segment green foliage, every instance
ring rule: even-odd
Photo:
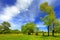
[[[19,34],[20,32],[20,31],[16,29],[14,30],[10,30],[10,34]]]
[[[10,27],[11,27],[10,23],[5,21],[1,23],[0,28],[0,33],[4,33],[5,34],[10,32],[9,26]]]
[[[2,26],[7,27],[11,27],[11,26],[9,22],[4,21],[2,24]]]
[[[39,32],[39,28],[37,26],[35,29],[35,32]]]
[[[40,5],[40,10],[45,12],[45,8],[48,6],[48,2],[44,2],[44,3]]]
[[[21,32],[26,33],[33,33],[35,29],[36,25],[33,23],[28,23],[24,25],[21,27]]]
[[[52,6],[48,6],[45,8],[45,12],[49,13],[48,14],[52,11],[53,11],[53,7]]]
[[[37,26],[35,29],[35,34],[38,35],[39,29]]]
[[[43,22],[44,20],[44,24],[48,26],[48,37],[49,35],[49,29],[51,31],[50,29],[52,29],[52,32],[54,35],[54,30],[55,22],[56,20],[54,11],[52,6],[49,6],[47,2],[43,3],[40,5],[40,10],[48,14],[43,18],[41,18]]]
[[[55,14],[53,10],[53,7],[48,5],[48,3],[46,2],[40,5],[40,10],[41,10],[47,13],[47,15],[43,18],[41,18],[42,22],[43,20],[46,25],[51,25],[52,21],[54,24],[54,22],[56,18],[55,19]]]
[[[1,24],[0,26],[0,30],[2,30],[4,28]]]
[[[56,33],[58,33],[56,32],[60,33],[60,21],[56,20],[58,21],[55,21],[55,25],[54,29]]]
[[[46,2],[40,5],[40,10],[41,10],[47,13],[47,15],[43,18],[40,19],[45,22],[43,23],[48,26],[49,26],[53,23],[55,23],[56,17],[55,19],[55,14],[53,10],[53,7],[48,5],[48,3]]]

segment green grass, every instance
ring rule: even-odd
[[[29,35],[17,34],[0,34],[0,40],[60,40],[60,34],[55,34],[54,38],[53,36],[48,36],[50,37],[46,36],[48,34],[45,34],[45,36],[42,36],[42,34],[37,35],[39,36],[33,35]]]

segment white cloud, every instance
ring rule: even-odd
[[[32,0],[16,0],[18,1],[14,4],[16,5],[10,6],[8,6],[3,9],[3,12],[0,16],[0,20],[4,21],[8,21],[12,19],[13,17],[19,14],[21,10],[26,10],[29,6],[31,4]]]
[[[31,3],[33,0],[17,0],[16,6],[21,10],[21,9],[25,9],[28,8],[28,7]]]
[[[39,27],[46,27],[46,24],[45,26],[43,22],[40,22],[36,24],[38,28]]]
[[[18,7],[12,6],[12,7],[8,7],[4,8],[3,14],[0,15],[0,20],[7,21],[11,19],[13,18],[11,17],[13,17],[17,14],[21,12],[16,8]]]

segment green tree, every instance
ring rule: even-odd
[[[40,10],[46,13],[47,15],[43,18],[40,19],[43,20],[46,26],[47,24],[48,28],[48,37],[49,35],[49,29],[51,25],[52,27],[52,34],[54,37],[54,26],[56,18],[55,19],[55,14],[53,10],[53,7],[48,5],[48,2],[44,2],[46,3],[42,3],[40,6]]]
[[[26,24],[21,27],[21,31],[24,33],[28,33],[28,35],[31,35],[32,32],[33,34],[36,26],[34,23],[31,22]]]
[[[57,20],[55,24],[54,30],[56,31],[53,32],[58,33],[56,32],[60,33],[60,21]]]
[[[11,26],[9,22],[4,21],[2,24],[2,26],[7,27],[11,27]]]
[[[8,28],[11,27],[10,23],[5,21],[1,23],[1,24],[3,28],[2,32],[5,33],[9,33],[10,29]]]
[[[25,34],[27,32],[25,27],[27,26],[23,25],[21,27],[21,32]]]
[[[4,26],[0,25],[0,34],[2,34],[3,27]]]
[[[36,35],[38,35],[39,29],[37,26],[35,29]]]

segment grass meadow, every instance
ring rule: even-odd
[[[0,34],[0,40],[60,40],[60,33],[55,33],[55,34],[54,38],[53,35],[52,37],[50,32],[50,37],[49,35],[48,37],[46,32],[44,37],[43,35],[42,37],[42,32],[41,34],[40,32],[38,36],[34,35],[30,35],[22,34]]]

